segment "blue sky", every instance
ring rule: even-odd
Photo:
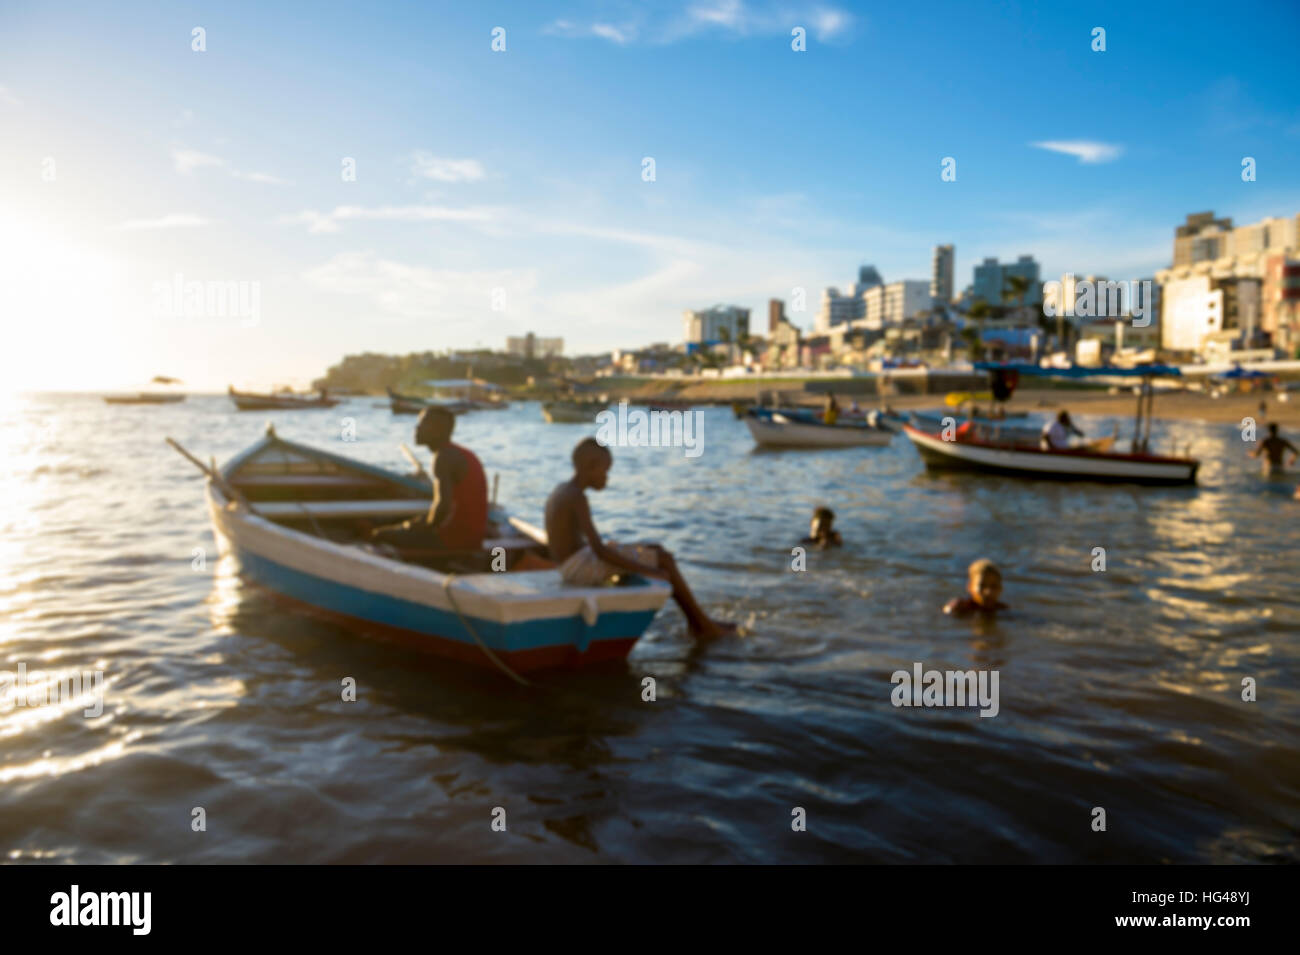
[[[980,258],[1034,253],[1048,278],[1067,270],[1129,279],[1169,264],[1173,228],[1188,212],[1211,209],[1242,222],[1300,212],[1300,70],[1295,51],[1300,9],[1294,2],[1251,4],[884,4],[702,0],[673,3],[270,4],[56,4],[7,2],[0,14],[0,302],[8,343],[0,368],[7,387],[127,387],[164,372],[197,387],[305,382],[346,353],[493,346],[527,330],[564,337],[570,353],[680,339],[682,309],[732,301],[765,313],[766,299],[808,289],[807,311],[793,318],[810,326],[823,285],[850,282],[859,263],[874,262],[886,279],[928,278],[931,246],[955,243],[959,288]],[[257,283],[257,320],[159,313],[154,286],[182,281]],[[1241,181],[1241,157],[1255,157],[1258,180]],[[956,159],[956,182],[940,181],[942,158]],[[806,29],[807,51],[791,50],[791,28]],[[1093,27],[1106,29],[1106,52],[1091,50]],[[356,159],[356,181],[342,181],[343,158]],[[505,52],[491,50],[493,28],[505,28]],[[655,181],[642,180],[642,158],[654,157]],[[205,30],[206,51],[192,50],[193,28]]]

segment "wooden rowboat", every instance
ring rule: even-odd
[[[576,402],[554,401],[542,403],[542,412],[544,419],[549,423],[590,423],[595,421],[598,413],[607,407],[604,403],[596,402]]]
[[[760,446],[790,448],[832,448],[888,445],[893,433],[886,428],[864,424],[842,424],[828,425],[811,415],[796,417],[780,412],[772,412],[753,408],[744,419],[756,443]]]
[[[257,410],[290,410],[331,408],[340,403],[338,399],[331,398],[323,392],[317,395],[302,395],[285,392],[266,394],[250,393],[236,391],[233,386],[228,388],[228,394],[238,410],[242,411]]]
[[[671,593],[665,582],[635,578],[618,587],[578,588],[564,585],[557,570],[490,570],[494,557],[512,568],[527,554],[545,550],[544,533],[494,507],[483,550],[463,554],[386,553],[365,542],[368,527],[398,521],[427,511],[431,495],[428,479],[404,475],[279,438],[272,431],[212,475],[207,486],[207,502],[219,547],[242,577],[308,609],[342,619],[362,633],[388,639],[414,649],[478,664],[522,672],[543,667],[574,665],[625,657]]]
[[[388,388],[387,392],[390,400],[390,408],[394,414],[417,414],[427,407],[436,406],[442,407],[453,414],[458,415],[474,409],[476,405],[467,401],[444,401],[399,394]]]

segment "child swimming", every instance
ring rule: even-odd
[[[988,559],[978,559],[968,567],[967,595],[949,601],[943,609],[945,614],[956,615],[968,615],[974,613],[991,614],[1009,607],[999,601],[1002,591],[1002,575],[998,568]]]
[[[840,534],[833,529],[834,514],[828,507],[818,507],[815,512],[810,522],[810,535],[799,542],[803,545],[813,546],[823,549],[842,546],[842,540]]]

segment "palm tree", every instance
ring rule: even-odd
[[[1024,276],[1012,275],[1006,277],[1003,292],[1004,299],[1010,292],[1010,297],[1014,304],[1021,307],[1025,304],[1024,300],[1032,283],[1030,279]]]

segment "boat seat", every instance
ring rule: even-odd
[[[385,486],[371,478],[359,475],[337,474],[281,474],[252,474],[235,478],[231,483],[240,488],[254,489],[277,488],[335,487],[340,488],[376,488]]]
[[[313,518],[318,519],[397,518],[410,517],[425,513],[429,510],[430,504],[428,500],[411,498],[399,500],[313,501],[257,502],[252,506],[260,515],[269,518]]]

